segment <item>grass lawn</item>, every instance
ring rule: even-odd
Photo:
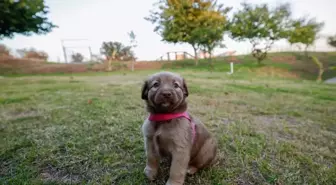
[[[161,172],[157,181],[149,183],[143,174],[145,159],[142,134],[140,128],[147,114],[140,96],[141,85],[148,72],[132,73],[128,72],[105,75],[81,75],[70,77],[65,75],[53,76],[29,76],[0,79],[0,184],[123,184],[127,185],[148,184],[164,184],[168,176],[167,166],[161,164]],[[259,77],[237,73],[232,76],[217,72],[195,72],[178,70],[186,78],[189,89],[189,111],[202,120],[219,142],[219,160],[214,167],[200,171],[192,176],[187,176],[185,184],[202,185],[217,184],[336,184],[336,85],[317,84],[309,81],[283,79],[272,77]]]

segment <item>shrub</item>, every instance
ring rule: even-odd
[[[10,51],[10,50],[6,45],[2,44],[0,44],[0,56],[11,56]]]
[[[37,51],[37,50],[33,48],[27,49],[23,48],[25,49],[18,49],[17,51],[22,58],[35,59],[37,59],[47,61],[48,57],[48,54],[46,52],[42,51]]]
[[[80,63],[83,62],[84,58],[84,56],[80,53],[75,53],[71,55],[72,62],[76,63]]]

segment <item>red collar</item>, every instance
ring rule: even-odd
[[[196,127],[194,121],[193,123],[188,113],[187,112],[183,112],[181,113],[175,113],[159,114],[150,114],[148,118],[151,121],[159,122],[160,121],[166,121],[177,118],[183,117],[189,120],[190,124],[191,124],[192,130],[193,142],[196,136]]]
[[[148,119],[151,121],[166,121],[177,118],[182,117],[184,117],[188,119],[189,120],[191,120],[188,113],[187,112],[183,112],[181,113],[175,113],[159,114],[150,114]]]

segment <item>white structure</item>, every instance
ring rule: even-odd
[[[230,62],[230,72],[228,72],[226,73],[230,75],[234,73],[234,66],[233,62]]]

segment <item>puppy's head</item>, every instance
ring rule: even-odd
[[[160,72],[150,76],[144,83],[142,90],[142,99],[146,101],[148,110],[151,112],[160,113],[166,113],[173,112],[179,109],[186,109],[186,104],[185,99],[188,95],[188,91],[186,83],[184,79],[180,76],[176,74],[169,72]]]

